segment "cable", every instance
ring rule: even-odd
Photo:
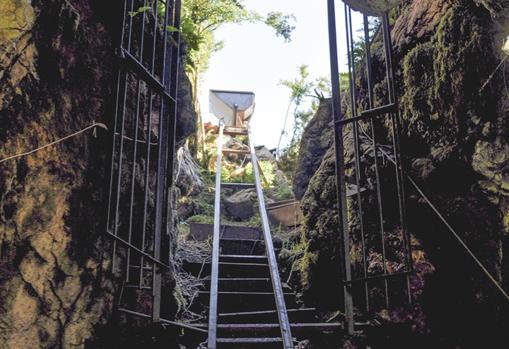
[[[412,178],[412,177],[403,171],[406,177],[415,189],[433,211],[444,224],[463,248],[479,267],[486,276],[504,297],[509,302],[509,295],[500,284],[492,275],[487,268],[474,253],[468,246],[464,240],[460,236],[449,223],[442,214],[425,194],[421,188],[418,185]],[[395,166],[396,164],[394,160],[389,153],[380,147],[378,147],[382,154]],[[367,133],[361,125],[361,129],[364,134],[367,138],[371,140],[370,136]],[[378,156],[376,154],[377,150],[374,148],[374,156]]]
[[[100,127],[106,130],[108,130],[107,126],[106,125],[102,123],[98,123],[94,122],[93,124],[81,130],[54,141],[45,145],[29,151],[22,153],[10,156],[6,158],[0,160],[0,163],[6,162],[6,161],[29,155],[41,150],[49,147],[64,141],[68,139],[76,136],[88,130],[96,127]]]

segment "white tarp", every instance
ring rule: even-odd
[[[230,91],[210,90],[209,103],[210,112],[219,119],[223,119],[226,126],[236,126],[240,127],[238,120],[246,120],[250,118],[254,112],[255,100],[255,94],[252,92]],[[235,116],[235,109],[237,113]]]
[[[342,0],[346,3],[353,9],[364,13],[370,15],[380,15],[394,7],[399,4],[403,2],[403,0]]]

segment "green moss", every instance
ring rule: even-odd
[[[34,11],[28,0],[8,0],[0,2],[0,12],[2,15],[0,18],[0,42],[2,43],[16,39],[23,35],[25,30],[29,30],[33,24],[34,20]]]
[[[190,216],[192,217],[188,218],[186,222],[189,223],[194,223],[209,224],[213,224],[214,222],[214,217],[209,215],[197,214],[199,215]]]

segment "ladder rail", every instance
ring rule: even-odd
[[[259,208],[266,251],[274,294],[278,317],[283,343],[283,347],[286,349],[293,349],[293,339],[285,301],[276,258],[269,223],[268,216],[266,211],[263,191],[260,180],[260,173],[254,145],[251,138],[251,129],[249,123],[247,126],[248,138],[250,150],[253,172],[255,180],[256,189],[259,202]]]
[[[218,297],[218,286],[219,264],[220,246],[221,214],[220,210],[221,186],[222,182],[221,177],[222,151],[223,143],[224,124],[221,120],[220,123],[219,134],[217,140],[217,151],[216,172],[215,195],[214,227],[212,253],[211,272],[210,295],[209,312],[208,335],[208,349],[215,349],[217,346],[217,321],[218,313],[217,309]]]

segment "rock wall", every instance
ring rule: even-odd
[[[317,111],[303,132],[300,145],[301,148],[306,149],[306,152],[299,152],[298,159],[296,165],[296,170],[293,179],[293,191],[297,199],[302,198],[308,186],[310,179],[319,167],[323,157],[326,151],[331,145],[333,128],[330,125],[332,121],[332,107],[331,100],[327,99],[320,102],[319,106]]]
[[[28,156],[0,164],[0,210],[2,258],[0,269],[0,347],[8,348],[82,347],[86,339],[91,337],[94,325],[105,321],[112,304],[113,286],[106,275],[110,261],[105,249],[109,244],[102,236],[100,223],[104,183],[104,137],[94,138],[90,131],[54,147],[50,147]],[[0,94],[0,158],[30,150],[90,125],[95,121],[104,123],[107,115],[105,96],[110,96],[112,76],[112,51],[110,34],[95,14],[95,8],[87,1],[44,1],[9,0],[1,2],[0,37],[0,76],[2,88]]]
[[[27,156],[0,163],[0,348],[81,348],[93,338],[96,327],[108,323],[118,285],[110,273],[111,241],[104,234],[104,214],[107,196],[110,132],[90,130],[75,137]],[[114,49],[112,37],[120,9],[115,2],[92,0],[4,0],[0,5],[0,159],[30,150],[75,132],[95,122],[111,124],[116,82]],[[196,115],[191,105],[189,80],[182,73],[179,97],[184,101],[179,109],[178,142],[180,146],[188,135],[194,132]]]
[[[505,67],[494,72],[502,58],[501,39],[508,8],[504,2],[416,0],[407,2],[401,9],[393,28],[393,39],[403,130],[402,147],[408,170],[437,206],[498,279],[507,283],[509,277],[503,245],[507,238],[507,218],[508,150],[507,97],[504,86]],[[417,195],[408,188],[409,198],[408,206],[409,228],[412,234],[417,275],[412,281],[421,309],[412,309],[411,321],[421,333],[431,333],[430,345],[443,347],[478,348],[492,345],[501,338],[502,314],[496,310],[502,301],[450,234]],[[331,274],[339,277],[337,213],[333,208],[336,203],[333,150],[329,149],[311,180],[302,201],[305,215],[305,229],[302,240],[307,248],[301,266],[301,282],[308,299],[327,300],[336,307],[342,290],[338,287],[331,287]],[[379,37],[373,44],[376,105],[387,103],[384,90],[385,68]],[[362,76],[356,83],[360,87],[359,102],[366,105],[364,81]],[[396,216],[388,210],[387,224],[396,228]],[[346,150],[347,168],[352,162],[352,154]],[[349,214],[351,227],[355,230],[358,224]],[[349,135],[344,137],[347,146],[352,142]],[[307,144],[303,143],[301,153],[307,151]]]

